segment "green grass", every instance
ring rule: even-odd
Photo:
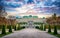
[[[12,34],[8,32],[5,34],[0,34],[0,37],[2,37],[9,34]]]
[[[60,34],[56,34],[58,35],[54,35],[60,38]]]
[[[60,34],[53,34],[53,31],[52,33],[48,33],[55,36],[59,38],[60,38]]]

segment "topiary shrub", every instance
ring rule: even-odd
[[[44,25],[44,31],[46,31],[46,25]]]
[[[2,34],[6,34],[6,26],[4,24],[2,27]]]
[[[42,26],[41,24],[40,29],[43,30],[43,25]]]
[[[15,32],[17,30],[16,26],[15,24],[14,28]]]
[[[57,26],[55,24],[54,29],[54,34],[57,34]]]
[[[12,25],[9,25],[9,32],[12,32]]]
[[[20,25],[18,25],[17,30],[20,30]]]
[[[51,26],[49,24],[48,31],[50,34],[51,32]]]

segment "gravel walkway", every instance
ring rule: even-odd
[[[7,35],[1,38],[58,38],[54,36],[47,33],[45,32],[47,31],[42,31],[35,29],[31,28],[27,28],[19,31],[15,31],[14,33]]]

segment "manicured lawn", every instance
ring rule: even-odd
[[[12,34],[8,32],[5,34],[0,34],[0,37],[10,34]]]
[[[48,33],[55,36],[59,38],[60,38],[60,34],[53,34],[53,31],[52,33]]]

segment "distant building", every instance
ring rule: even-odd
[[[46,23],[46,18],[22,18],[20,19],[16,19],[18,23],[22,22],[26,22],[30,21],[42,23]]]
[[[38,16],[34,16],[31,15],[27,16],[23,16],[23,18],[38,18]]]

